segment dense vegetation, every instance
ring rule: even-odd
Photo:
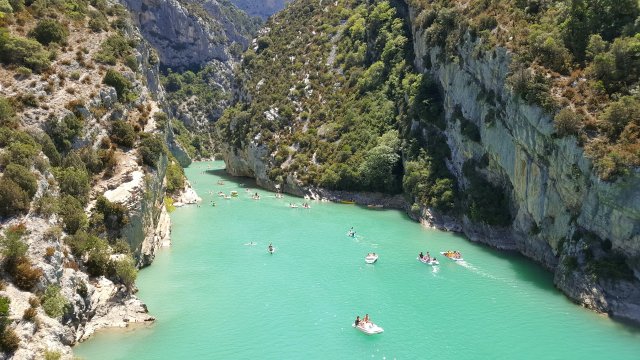
[[[399,193],[404,189],[422,204],[450,210],[454,207],[455,182],[444,164],[449,150],[440,133],[443,116],[437,89],[428,77],[412,72],[409,27],[389,2],[338,1],[329,11],[311,1],[299,1],[292,4],[268,23],[269,32],[258,38],[256,49],[250,49],[244,56],[241,76],[245,90],[251,98],[251,104],[241,103],[228,110],[218,122],[219,135],[237,147],[247,146],[251,142],[257,142],[269,149],[270,179],[281,183],[287,174],[296,174],[300,183],[334,189],[365,190]],[[412,120],[420,121],[418,126],[412,126]],[[430,136],[420,136],[424,132]]]
[[[463,40],[464,34],[470,34],[479,52],[497,45],[509,47],[517,56],[513,65],[510,83],[515,93],[527,102],[539,105],[555,117],[557,136],[576,136],[594,162],[597,173],[604,179],[612,180],[640,166],[640,97],[638,93],[640,82],[640,8],[638,0],[516,0],[500,1],[478,0],[469,2],[437,0],[410,0],[409,3],[420,11],[415,24],[425,30],[428,45],[442,47],[442,55],[455,60],[457,56],[457,47]]]

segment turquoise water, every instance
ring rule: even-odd
[[[257,189],[245,179],[227,179],[221,162],[211,165],[218,170],[202,173],[210,163],[195,163],[185,171],[204,202],[202,208],[193,206],[177,209],[173,214],[173,248],[160,251],[153,265],[139,273],[139,294],[157,320],[154,325],[124,330],[104,331],[75,349],[76,355],[88,359],[409,359],[433,357],[441,359],[640,359],[640,330],[624,326],[573,304],[553,288],[551,275],[522,257],[498,252],[469,242],[453,234],[423,228],[398,211],[365,209],[354,205],[312,202],[312,209],[291,209],[288,202],[302,202],[297,198],[275,199],[271,193]],[[455,263],[439,255],[440,265],[434,269],[415,260],[419,251],[437,252],[457,248],[465,258],[465,263]],[[386,330],[382,335],[367,336],[351,327],[354,317],[365,313]],[[239,198],[224,200],[207,192],[239,190]],[[255,201],[238,185],[242,182],[262,195],[262,200]],[[374,251],[381,256],[375,265],[364,264],[364,255]],[[345,236],[352,225],[359,236],[355,239]],[[275,255],[268,254],[266,248],[271,241],[276,248]],[[222,176],[226,185],[215,185]],[[206,206],[213,198],[217,207]],[[257,246],[243,245],[255,241]]]

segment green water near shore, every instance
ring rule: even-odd
[[[640,330],[622,325],[572,303],[553,287],[551,275],[523,257],[499,252],[472,243],[457,235],[423,228],[399,211],[367,209],[352,205],[311,202],[312,209],[290,209],[289,202],[302,203],[302,199],[287,197],[278,200],[270,193],[255,188],[247,179],[226,179],[221,162],[192,164],[185,172],[203,200],[203,205],[180,208],[173,212],[173,246],[159,252],[153,265],[139,273],[139,294],[157,320],[154,325],[124,330],[103,331],[75,349],[76,355],[88,359],[408,359],[436,357],[442,359],[640,359]],[[419,251],[435,253],[456,248],[464,255],[465,263],[455,263],[438,255],[441,265],[433,268],[415,260]],[[350,327],[355,317],[365,313],[386,330],[382,335],[367,336]],[[381,254],[376,265],[364,264],[364,256],[371,251]],[[228,193],[233,190],[239,191],[239,198],[224,200],[215,195],[219,190]],[[261,194],[261,201],[252,200],[240,183]],[[358,238],[348,238],[345,233],[352,226],[357,230]],[[271,241],[277,249],[274,255],[267,254],[266,247]],[[210,164],[216,170],[203,173]],[[212,200],[216,201],[217,207],[206,206]],[[215,185],[223,177],[226,185]],[[255,241],[256,246],[244,245]]]

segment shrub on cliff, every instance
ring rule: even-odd
[[[70,167],[65,168],[60,168],[55,171],[56,178],[59,184],[60,190],[62,193],[70,195],[79,200],[82,204],[86,203],[91,188],[89,175],[84,168]]]
[[[583,118],[579,115],[569,108],[564,108],[554,116],[554,126],[556,133],[558,137],[563,137],[573,135],[577,136],[581,130],[583,122]]]
[[[13,128],[17,127],[18,122],[15,115],[15,111],[9,100],[2,96],[0,96],[0,126],[5,127]]]
[[[17,184],[11,180],[3,177],[0,181],[0,216],[11,216],[27,212],[30,207],[30,201],[28,193],[25,191]]]
[[[46,126],[47,133],[55,144],[58,151],[62,153],[66,153],[72,148],[72,144],[75,138],[80,135],[84,125],[84,123],[82,119],[72,114],[70,114],[59,120],[54,118],[47,121]]]
[[[81,202],[73,196],[69,195],[63,195],[59,202],[59,212],[62,217],[65,231],[70,234],[74,234],[85,227],[87,224],[87,218]]]
[[[131,288],[135,283],[137,276],[138,269],[135,266],[134,260],[129,256],[127,256],[119,260],[113,262],[113,265],[116,279],[123,284],[128,288]]]
[[[39,42],[44,45],[48,45],[53,42],[61,44],[65,44],[68,34],[68,30],[63,24],[56,20],[52,19],[44,19],[39,21],[33,30],[29,34],[29,36],[35,38]]]
[[[136,134],[133,127],[130,123],[120,120],[118,120],[112,123],[111,129],[111,133],[110,137],[112,141],[119,145],[130,148],[134,145],[136,138]]]
[[[116,70],[112,69],[108,69],[103,81],[104,84],[114,87],[117,93],[119,100],[124,101],[130,100],[130,99],[133,94],[129,93],[133,86],[131,82],[120,73]]]
[[[42,308],[49,317],[56,318],[63,316],[70,307],[70,305],[66,298],[61,294],[61,290],[60,286],[56,285],[49,285],[42,296],[40,300]]]
[[[182,168],[178,163],[174,160],[169,163],[166,174],[167,192],[170,193],[175,193],[184,188],[185,183],[184,178],[184,173]]]
[[[110,201],[103,196],[99,196],[96,202],[94,215],[101,215],[92,219],[93,226],[97,228],[104,226],[104,230],[109,232],[110,239],[119,237],[121,229],[129,223],[128,210],[125,206],[119,203],[114,203]],[[97,220],[98,224],[95,223]]]
[[[25,66],[35,71],[39,72],[49,67],[50,65],[49,53],[43,48],[41,44],[36,41],[12,35],[5,29],[0,29],[0,61],[6,64],[12,64]]]
[[[38,185],[37,180],[34,174],[22,165],[14,164],[9,164],[5,169],[4,177],[16,183],[27,193],[29,200],[31,200],[35,194],[37,190]]]
[[[9,298],[5,296],[0,296],[0,352],[4,352],[8,355],[12,354],[19,346],[20,340],[13,329],[9,327],[11,321],[9,317],[10,315],[10,304],[11,302]]]
[[[167,152],[166,147],[164,141],[161,136],[157,134],[147,135],[141,140],[138,151],[143,163],[147,165],[155,168],[161,154],[165,154]]]
[[[95,56],[95,60],[99,62],[111,65],[115,65],[118,59],[122,59],[126,56],[132,53],[133,44],[123,36],[120,33],[110,36],[100,45],[100,49]]]

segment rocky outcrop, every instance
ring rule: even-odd
[[[505,249],[515,249],[555,272],[555,284],[571,298],[584,305],[617,316],[640,321],[640,297],[638,293],[640,268],[640,173],[636,171],[612,183],[600,180],[592,171],[591,163],[574,137],[556,138],[552,118],[539,107],[529,105],[512,93],[506,83],[512,56],[506,49],[499,47],[483,51],[481,37],[473,41],[468,33],[459,47],[457,61],[443,60],[440,47],[427,48],[424,29],[413,26],[413,43],[416,67],[422,72],[430,74],[439,84],[444,95],[444,106],[447,119],[446,137],[453,154],[448,165],[464,188],[466,181],[462,171],[464,163],[469,160],[489,160],[482,176],[506,190],[511,201],[514,220],[512,226],[502,229],[471,223],[466,217],[461,223],[461,228],[470,239]],[[598,256],[606,257],[613,252],[624,253],[626,264],[636,272],[636,278],[627,281],[612,279],[595,278],[588,270]],[[584,247],[592,253],[604,246],[608,253],[596,254],[594,259],[577,258],[577,267],[569,269],[559,262],[577,241],[583,241],[587,233],[590,240]],[[461,130],[460,115],[479,129],[481,141],[475,141],[466,137]],[[417,14],[411,10],[411,22]]]
[[[215,59],[225,62],[231,58],[229,47],[232,43],[238,43],[242,48],[246,48],[251,34],[258,22],[250,19],[243,13],[228,3],[211,0],[202,1],[182,0],[123,0],[134,15],[144,37],[157,50],[162,66],[171,68],[175,70],[183,70],[189,68],[197,68],[209,61]]]

